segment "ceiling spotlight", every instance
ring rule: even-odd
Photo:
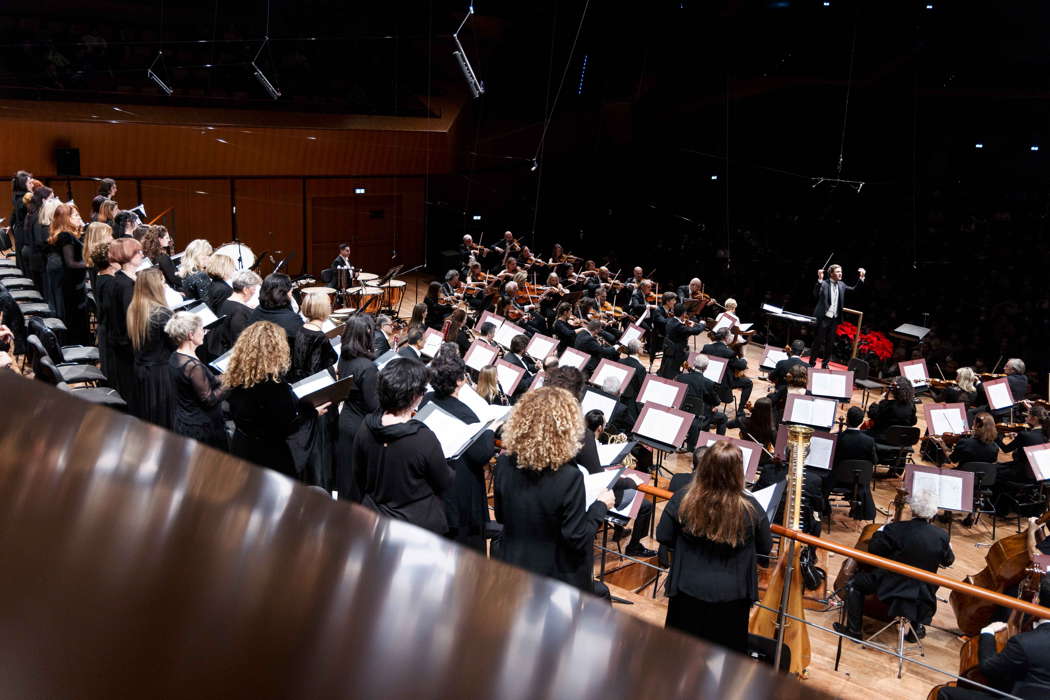
[[[267,35],[250,64],[253,70],[254,75],[258,81],[275,101],[281,97],[281,93],[279,89],[275,87],[258,66],[256,62],[258,59],[263,49],[269,41],[269,37]]]
[[[484,94],[485,90],[484,85],[478,80],[474,71],[466,55],[466,52],[458,38],[458,34],[463,28],[470,17],[474,12],[473,5],[469,5],[467,14],[464,18],[459,27],[452,36],[457,48],[453,53],[467,82],[469,88],[472,94],[475,99]]]
[[[719,177],[717,174],[713,174],[710,176],[710,180],[714,181],[719,179]]]
[[[476,214],[472,216],[472,219],[475,221],[480,221],[482,217],[479,215]]]
[[[1030,151],[1035,152],[1040,150],[1040,147],[1037,145],[1031,145],[1030,147]]]
[[[366,192],[366,188],[362,187],[358,187],[354,189],[354,193],[357,194],[365,194]]]
[[[165,83],[153,69],[157,62],[162,60],[163,56],[163,51],[161,50],[155,58],[153,62],[147,70],[147,77],[151,80],[168,96],[173,95],[173,89]]]
[[[831,3],[830,2],[826,0],[822,3],[824,7],[830,7]]]
[[[984,145],[982,145],[984,144],[979,142],[974,144],[975,149],[983,149]]]
[[[533,157],[530,168],[530,172],[535,172],[538,168],[538,161],[535,157],[534,159]]]

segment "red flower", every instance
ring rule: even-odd
[[[867,333],[862,334],[858,343],[858,351],[870,352],[881,360],[885,360],[892,356],[893,350],[892,343],[882,332],[872,331]]]
[[[845,336],[852,341],[857,333],[857,329],[855,325],[847,322],[843,322],[838,325],[836,329],[836,335]]]

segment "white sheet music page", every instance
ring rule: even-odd
[[[294,384],[293,389],[294,393],[299,399],[334,383],[335,381],[327,370],[322,370]]]
[[[619,339],[618,344],[625,347],[633,340],[640,340],[645,330],[631,325],[627,329]]]
[[[703,373],[705,377],[714,382],[719,383],[724,376],[724,372],[728,371],[727,366],[728,360],[721,358],[712,358],[708,357],[709,362]]]
[[[737,323],[738,323],[738,318],[728,312],[724,312],[719,315],[713,328],[712,327],[712,332],[720,330],[722,328],[728,328]]]
[[[587,390],[581,402],[581,411],[585,415],[591,410],[596,409],[602,411],[606,422],[610,420],[616,404],[615,400],[611,398],[592,390]]]
[[[667,407],[676,407],[675,404],[678,392],[676,387],[656,381],[649,381],[644,392],[637,399],[639,403],[653,403]]]
[[[493,363],[497,354],[497,349],[479,344],[474,346],[473,352],[469,353],[470,357],[466,361],[467,366],[479,371],[484,367]]]
[[[491,405],[482,397],[477,393],[475,389],[467,384],[463,384],[458,391],[457,398],[475,413],[481,421],[494,421],[503,420],[510,411],[510,406]]]
[[[1013,402],[1006,384],[1000,383],[987,386],[987,392],[990,408],[997,409],[1008,408],[1013,405]]]
[[[920,363],[916,364],[902,366],[905,377],[911,381],[913,385],[924,385],[928,383],[928,378],[926,374],[924,366]]]
[[[429,427],[438,439],[446,458],[453,457],[476,434],[482,429],[483,423],[467,424],[435,405],[434,410],[425,413],[421,411],[418,415],[423,416],[422,422]]]
[[[920,471],[913,472],[912,490],[912,494],[916,496],[923,491],[929,491],[936,495],[939,503],[940,501],[940,476],[937,474]]]
[[[659,442],[671,445],[676,445],[676,439],[684,419],[674,414],[650,408],[640,428],[639,433]]]
[[[814,421],[813,425],[828,426],[834,424],[835,413],[837,406],[837,402],[825,399],[813,399],[812,417]]]
[[[612,377],[616,382],[618,388],[628,373],[627,370],[606,363],[591,379],[591,383],[603,388],[607,379]]]
[[[496,331],[494,335],[494,339],[496,343],[504,347],[509,348],[511,342],[517,335],[521,334],[521,330],[517,328],[509,322],[504,322]]]
[[[832,468],[830,464],[833,444],[833,441],[822,437],[812,436],[810,444],[810,449],[805,461],[804,465],[826,470]]]
[[[1037,481],[1042,481],[1050,479],[1050,450],[1033,450],[1028,453],[1030,457],[1030,463],[1034,458],[1033,472],[1035,472]]]
[[[573,352],[569,352],[568,347],[559,360],[558,366],[569,366],[579,369],[587,363],[587,357],[585,353]]]
[[[514,384],[518,377],[518,373],[506,365],[498,364],[496,366],[497,380],[503,392],[509,395]]]
[[[969,510],[969,506],[965,508],[962,500],[963,492],[963,479],[958,477],[945,474],[940,476],[939,503],[940,508],[959,511],[964,510]]]
[[[443,342],[443,338],[440,333],[428,334],[420,354],[430,357],[434,357],[437,353],[440,347]]]
[[[787,420],[796,423],[801,423],[810,425],[815,424],[813,419],[814,409],[814,402],[809,400],[797,399],[793,403],[791,413]]]
[[[831,374],[820,372],[813,373],[812,391],[814,395],[827,396],[844,397],[846,394],[846,376],[839,374]]]
[[[534,335],[526,349],[526,353],[534,359],[541,362],[550,355],[552,350],[557,346],[557,341]]]
[[[773,348],[768,348],[761,364],[761,367],[773,369],[779,361],[788,359],[788,354],[782,350],[780,350]]]
[[[598,443],[597,447],[599,463],[602,467],[614,466],[616,459],[625,448],[625,443],[614,443],[602,444]]]
[[[947,433],[959,434],[965,431],[963,425],[962,419],[957,409],[932,409],[930,413],[932,425],[931,426],[933,434],[940,435]]]

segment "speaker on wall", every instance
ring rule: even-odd
[[[80,167],[80,154],[78,148],[57,148],[55,151],[56,171],[56,175],[61,176],[78,176],[81,174]]]

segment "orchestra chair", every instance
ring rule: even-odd
[[[58,369],[48,357],[42,356],[34,367],[34,378],[68,393],[75,397],[92,403],[109,407],[122,412],[126,412],[127,406],[126,402],[116,390],[108,387],[91,387],[75,388],[61,380]]]
[[[876,440],[876,453],[880,464],[889,467],[890,473],[902,473],[913,452],[914,447],[920,440],[920,431],[918,427],[910,426],[890,426],[880,440]]]
[[[93,346],[74,345],[66,346],[60,345],[57,336],[46,326],[40,317],[30,317],[27,322],[28,334],[37,336],[43,345],[48,355],[57,366],[98,363],[100,359],[98,348]]]
[[[57,334],[60,333],[65,333],[67,329],[63,321],[55,316],[55,313],[47,303],[43,302],[16,302],[20,310],[24,316],[36,316],[41,318],[47,327]]]
[[[839,503],[847,504],[849,509],[849,517],[854,520],[853,515],[862,505],[860,498],[861,489],[870,489],[874,471],[874,464],[867,460],[843,460],[834,466],[828,478],[832,485],[824,502],[827,530],[830,534],[832,527],[832,506],[831,498],[836,495],[839,499]]]
[[[28,335],[26,353],[35,375],[41,363],[42,358],[46,358],[53,363],[57,376],[64,382],[68,384],[91,383],[100,383],[105,381],[106,377],[98,368],[91,365],[71,364],[67,363],[57,364],[49,355],[44,345],[36,335]]]
[[[34,289],[8,289],[13,299],[17,302],[43,302],[43,297],[40,292],[39,292]]]
[[[969,517],[973,517],[971,525],[976,525],[982,515],[990,515],[992,520],[992,541],[994,542],[996,538],[997,515],[993,500],[997,473],[997,465],[993,463],[969,462],[958,466],[955,471],[962,471],[974,473],[974,500],[973,509]]]
[[[865,643],[870,643],[889,628],[896,626],[897,637],[896,652],[898,656],[898,679],[903,676],[904,657],[910,655],[925,656],[923,642],[918,636],[917,627],[910,621],[917,616],[918,604],[916,599],[902,598],[892,598],[888,601],[883,601],[875,595],[870,595],[866,601],[864,615],[886,622],[879,630],[863,639]],[[915,641],[908,642],[909,633]],[[885,609],[885,616],[881,613]]]
[[[862,409],[866,411],[869,399],[869,395],[871,391],[882,391],[885,387],[883,384],[869,379],[870,369],[869,365],[864,359],[854,358],[847,363],[847,370],[854,372],[854,385],[863,389],[862,400]]]

